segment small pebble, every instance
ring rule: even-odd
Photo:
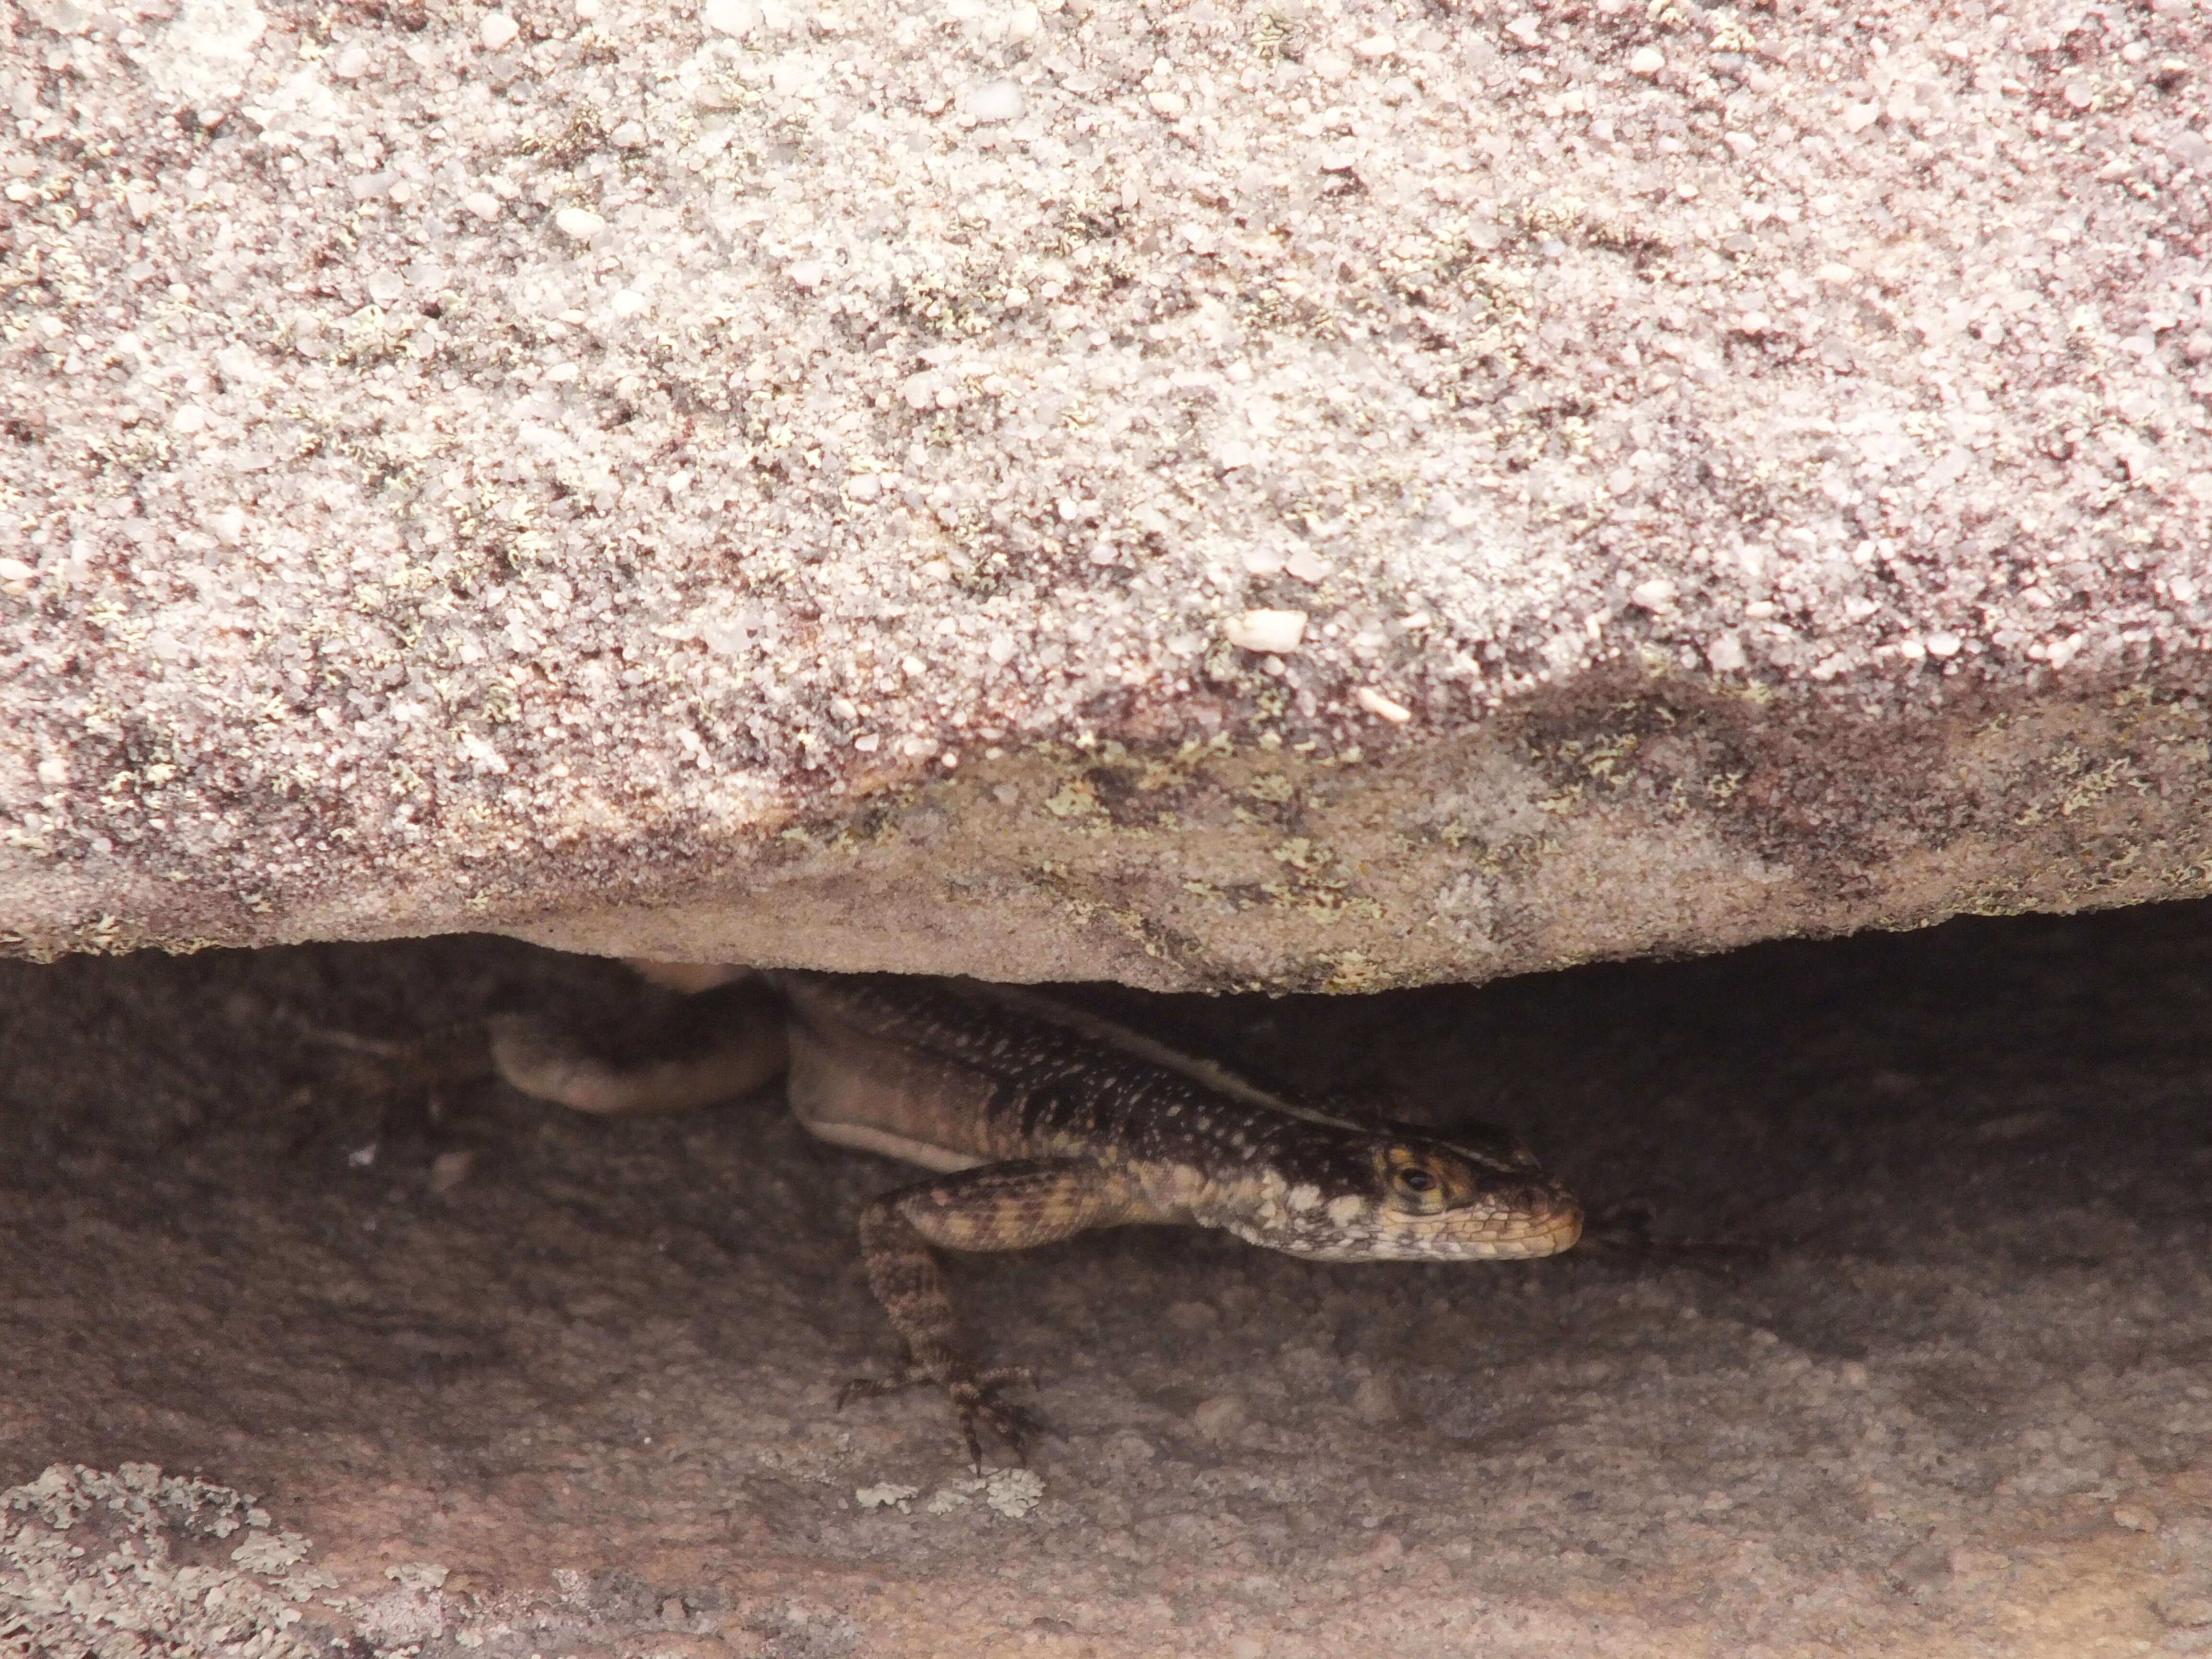
[[[1026,101],[1021,88],[1012,81],[1000,80],[984,84],[970,92],[965,101],[965,112],[978,124],[995,124],[1018,118],[1026,110]]]
[[[1234,1434],[1247,1421],[1248,1407],[1242,1397],[1231,1394],[1210,1397],[1193,1409],[1191,1419],[1194,1428],[1209,1438],[1220,1439]]]
[[[1174,1303],[1167,1310],[1167,1322],[1175,1329],[1188,1332],[1211,1332],[1220,1328],[1219,1313],[1209,1304],[1191,1300]]]
[[[1394,1378],[1380,1375],[1370,1375],[1356,1386],[1352,1402],[1354,1413],[1363,1420],[1373,1424],[1385,1424],[1401,1421],[1409,1414],[1404,1398]]]
[[[736,38],[744,37],[760,24],[761,12],[755,0],[708,0],[702,13],[703,20],[709,29],[718,33]]]
[[[1363,709],[1394,724],[1405,724],[1413,719],[1412,710],[1373,687],[1361,686],[1355,691],[1355,700]]]
[[[1256,653],[1282,654],[1294,652],[1299,647],[1309,620],[1307,612],[1285,610],[1252,610],[1231,618],[1224,624],[1223,635],[1234,647]]]

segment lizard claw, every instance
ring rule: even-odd
[[[945,1384],[947,1395],[959,1419],[971,1467],[979,1476],[984,1468],[977,1423],[988,1425],[1006,1446],[1018,1466],[1027,1468],[1027,1451],[1032,1438],[1052,1431],[1036,1415],[994,1398],[997,1389],[1010,1383],[1034,1387],[1034,1377],[1027,1367],[1006,1367],[971,1377],[951,1380]]]
[[[971,1467],[980,1474],[984,1469],[979,1425],[986,1426],[1005,1443],[1018,1465],[1026,1467],[1028,1446],[1033,1438],[1054,1432],[1040,1417],[995,1398],[997,1389],[1010,1385],[1035,1387],[1034,1373],[1026,1366],[1003,1367],[980,1373],[963,1372],[939,1378],[909,1359],[883,1377],[852,1379],[842,1387],[836,1405],[840,1411],[853,1400],[884,1395],[922,1383],[939,1382],[945,1389],[959,1422]]]
[[[876,1396],[899,1391],[917,1382],[929,1380],[917,1370],[908,1365],[903,1365],[887,1376],[877,1378],[854,1378],[848,1380],[840,1389],[833,1409],[841,1413],[853,1400]]]

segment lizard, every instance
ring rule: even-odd
[[[1004,1251],[1053,1243],[1093,1228],[1152,1222],[1218,1228],[1252,1243],[1323,1262],[1536,1258],[1571,1249],[1583,1231],[1583,1206],[1508,1133],[1481,1124],[1439,1132],[1388,1120],[1364,1121],[1297,1101],[1122,1026],[1025,991],[969,981],[632,963],[658,983],[688,991],[744,979],[723,1046],[702,1058],[625,1070],[594,1059],[526,1016],[495,1020],[492,1058],[508,1083],[530,1095],[606,1115],[673,1109],[751,1092],[783,1075],[797,1121],[823,1141],[903,1159],[933,1174],[870,1200],[858,1224],[865,1276],[902,1344],[903,1358],[888,1376],[848,1384],[838,1401],[927,1382],[944,1389],[978,1473],[985,1426],[1024,1462],[1034,1420],[1000,1396],[1005,1386],[1033,1381],[1025,1367],[979,1368],[969,1357],[936,1249]]]

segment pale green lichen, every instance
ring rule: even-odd
[[[57,1463],[34,1481],[0,1494],[0,1650],[33,1653],[83,1653],[102,1659],[144,1659],[149,1654],[226,1654],[236,1659],[308,1659],[321,1647],[300,1629],[303,1604],[337,1586],[330,1573],[303,1565],[313,1546],[299,1534],[274,1528],[270,1516],[246,1495],[198,1480],[166,1476],[155,1464],[125,1463],[112,1473]],[[190,1540],[224,1540],[242,1531],[246,1535],[228,1553],[231,1565],[179,1565],[173,1559],[173,1545]],[[350,1612],[350,1601],[325,1596],[323,1605]]]
[[[919,1495],[919,1487],[884,1482],[854,1490],[855,1504],[863,1510],[882,1508],[896,1508],[902,1513],[908,1512],[909,1502]]]

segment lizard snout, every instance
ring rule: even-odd
[[[1556,1182],[1547,1180],[1529,1184],[1507,1199],[1515,1219],[1509,1231],[1510,1254],[1529,1257],[1558,1254],[1572,1248],[1580,1239],[1585,1225],[1585,1212],[1581,1201]]]

